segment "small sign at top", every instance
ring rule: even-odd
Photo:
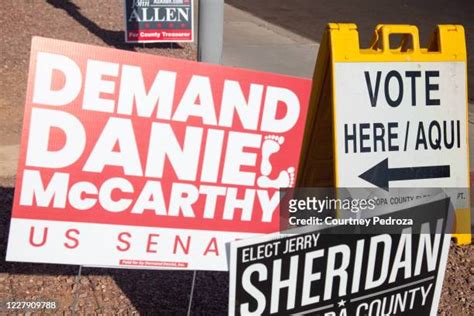
[[[125,0],[125,42],[130,43],[172,42],[192,42],[194,37],[193,34],[193,0]]]

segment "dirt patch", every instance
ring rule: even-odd
[[[0,187],[0,301],[14,298],[18,300],[47,299],[56,301],[59,306],[58,312],[70,314],[73,303],[77,300],[77,311],[81,314],[131,314],[137,312],[141,314],[155,314],[158,310],[161,315],[184,315],[187,310],[192,279],[192,271],[151,271],[87,268],[83,268],[80,282],[76,285],[77,266],[5,262],[5,256],[13,193],[13,188]],[[452,243],[450,251],[439,310],[440,315],[467,316],[473,308],[474,286],[474,245],[469,245],[460,247]],[[228,274],[220,272],[201,272],[197,273],[195,292],[192,308],[194,315],[226,315],[228,300]]]
[[[157,44],[124,44],[123,21],[123,1],[57,0],[33,1],[14,1],[3,3],[0,18],[0,24],[4,31],[0,35],[0,45],[1,49],[0,58],[0,145],[18,144],[20,140],[28,70],[29,55],[32,36],[40,36],[95,45],[142,52],[164,56],[195,60],[196,53],[194,44],[171,44],[167,43]]]
[[[442,293],[439,309],[439,315],[451,315],[455,316],[462,315],[471,315],[474,308],[474,245],[470,245],[459,247],[452,244],[451,246]]]

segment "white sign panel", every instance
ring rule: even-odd
[[[346,62],[334,64],[335,103],[336,167],[336,182],[338,187],[380,187],[385,189],[400,187],[424,187],[465,188],[469,186],[468,169],[468,150],[466,114],[466,66],[464,62],[404,62],[350,63]]]

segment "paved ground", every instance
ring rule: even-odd
[[[462,24],[465,29],[468,49],[471,53],[468,57],[469,93],[472,101],[474,97],[474,38],[474,1],[452,0],[418,0],[414,1],[402,0],[367,0],[361,1],[345,0],[224,0],[229,4],[246,12],[264,21],[304,37],[318,43],[321,41],[322,33],[327,23],[334,22],[340,22],[355,23],[358,27],[361,46],[368,47],[375,27],[379,23],[394,24],[413,24],[419,27],[421,46],[425,47],[433,30],[437,24]],[[291,63],[300,62],[297,60],[292,60]]]
[[[291,4],[286,1],[275,0],[270,2],[266,1],[238,0],[227,0],[231,5],[225,5],[225,14],[223,64],[231,66],[236,66],[289,75],[312,78],[319,45],[320,38],[325,27],[325,23],[337,21],[344,21],[352,4],[348,5],[343,1],[334,1],[317,7],[313,2],[305,0],[299,0]],[[468,49],[474,50],[474,20],[466,17],[461,6],[447,6],[446,12],[436,11],[432,15],[420,14],[424,9],[417,5],[405,4],[400,12],[407,13],[412,19],[405,17],[395,18],[390,10],[396,4],[391,1],[377,1],[380,17],[377,21],[383,21],[385,16],[387,23],[419,23],[420,27],[421,38],[427,40],[430,33],[436,23],[461,23],[465,26],[468,37]],[[361,9],[356,14],[354,20],[359,25],[361,41],[364,44],[364,38],[369,38],[374,26],[377,22],[369,9],[372,4],[368,2],[361,5]],[[470,101],[469,108],[470,169],[474,171],[474,102]],[[471,100],[474,95],[474,64],[474,54],[471,54],[468,64],[470,78]],[[444,2],[436,0],[434,4],[434,8],[442,6]],[[474,6],[466,3],[466,12],[471,8],[474,15]],[[269,5],[273,6],[272,10],[264,10]],[[335,10],[328,13],[328,5]],[[315,11],[324,10],[327,15]],[[417,19],[413,18],[417,13],[421,17]],[[471,218],[474,226],[474,212]],[[298,6],[303,9],[297,11]]]
[[[235,8],[226,4],[225,9],[223,64],[227,65],[253,69],[257,70],[311,78],[312,76],[319,46],[317,42],[298,35],[275,25],[266,22],[244,11]]]

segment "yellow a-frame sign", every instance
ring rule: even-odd
[[[299,186],[312,186],[345,188],[378,187],[388,190],[392,188],[428,188],[461,189],[465,193],[456,193],[453,203],[456,209],[456,232],[454,236],[459,244],[471,243],[469,196],[469,151],[467,113],[467,77],[465,36],[463,27],[458,25],[439,25],[433,34],[427,48],[420,48],[418,29],[410,25],[380,25],[376,27],[373,40],[369,48],[361,50],[356,24],[329,24],[321,43],[316,66],[299,175]],[[394,35],[401,39],[398,46],[391,46]]]

